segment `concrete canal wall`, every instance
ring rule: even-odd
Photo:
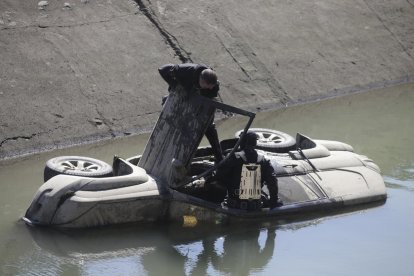
[[[181,63],[186,61],[209,64],[217,71],[221,82],[221,98],[224,102],[253,111],[268,109],[401,83],[414,81],[414,0],[333,0],[309,1],[289,0],[277,1],[263,0],[255,1],[245,0],[211,1],[189,0],[51,0],[47,1],[29,0],[1,0],[0,8],[0,159],[23,154],[101,139],[127,135],[151,129],[161,111],[160,99],[166,92],[166,85],[159,76],[156,68],[165,63]]]

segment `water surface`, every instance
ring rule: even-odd
[[[125,226],[64,232],[45,228],[30,228],[18,220],[24,213],[42,180],[44,162],[50,158],[61,155],[84,155],[104,160],[110,163],[114,154],[125,158],[142,152],[149,135],[136,136],[46,153],[0,163],[0,275],[266,275],[413,275],[414,267],[414,123],[414,83],[350,96],[258,114],[252,127],[271,128],[295,135],[298,131],[313,138],[337,140],[351,144],[356,151],[372,158],[381,168],[387,187],[388,199],[384,205],[354,212],[293,223],[265,222],[261,224],[207,228],[200,225],[195,228],[183,228],[179,225]],[[220,139],[231,137],[247,123],[245,119],[238,117],[219,123]]]

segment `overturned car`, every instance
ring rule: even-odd
[[[386,199],[386,189],[378,167],[372,160],[365,156],[354,153],[351,146],[341,142],[325,140],[315,140],[298,133],[296,138],[275,130],[250,128],[255,114],[237,108],[210,100],[198,95],[187,96],[178,86],[176,91],[170,94],[150,137],[143,154],[125,159],[115,157],[112,165],[92,158],[73,156],[56,157],[47,162],[44,175],[45,182],[38,190],[23,219],[27,224],[71,228],[81,228],[116,224],[164,221],[194,225],[198,223],[226,223],[237,221],[272,219],[313,216],[317,213],[335,210],[345,210],[349,207],[383,203]],[[213,174],[226,160],[215,162],[211,148],[198,146],[216,108],[248,117],[248,122],[243,130],[236,133],[234,138],[221,141],[222,148],[228,155],[237,151],[240,141],[248,130],[256,132],[259,137],[257,148],[260,153],[270,160],[277,174],[279,186],[279,196],[283,201],[283,205],[272,209],[267,207],[265,195],[262,207],[254,211],[228,207],[222,202],[226,192],[225,183],[219,183]]]

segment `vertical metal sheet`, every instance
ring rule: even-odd
[[[178,86],[175,90],[171,92],[166,102],[158,120],[154,128],[138,165],[146,170],[147,173],[158,179],[162,186],[168,185],[174,188],[175,182],[175,177],[171,170],[172,159],[178,160],[185,168],[188,165],[214,115],[215,108],[211,100],[195,93],[189,95],[182,87]]]

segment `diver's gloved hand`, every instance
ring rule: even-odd
[[[200,179],[195,180],[191,182],[191,185],[194,187],[200,188],[204,187],[206,181],[205,180],[202,176]]]

